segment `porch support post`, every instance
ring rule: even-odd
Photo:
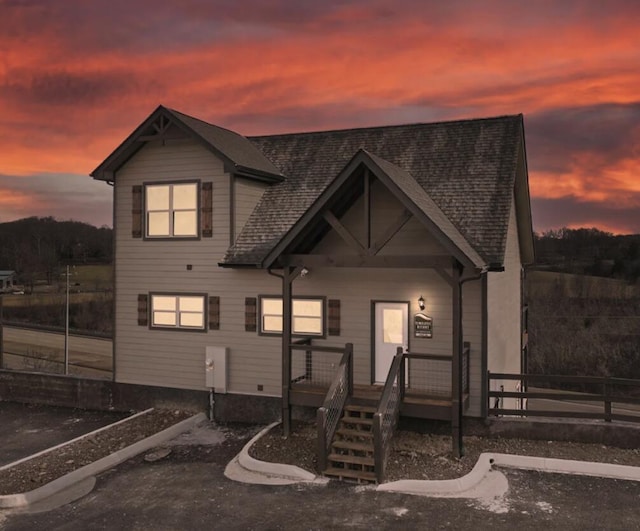
[[[452,391],[452,409],[451,413],[452,425],[452,444],[454,457],[459,458],[464,455],[462,436],[462,344],[461,301],[461,289],[460,278],[462,266],[456,261],[453,268],[452,276],[452,375],[451,389]]]
[[[292,282],[294,278],[294,268],[286,265],[283,269],[283,294],[282,298],[283,302],[283,319],[282,342],[282,415],[283,435],[287,438],[291,430],[290,391],[291,373],[291,339],[292,317]]]

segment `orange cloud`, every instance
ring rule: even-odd
[[[247,134],[430,120],[524,112],[526,116],[605,104],[631,104],[638,101],[640,47],[637,38],[635,6],[536,3],[533,7],[511,2],[464,3],[384,2],[325,4],[274,2],[266,6],[258,1],[224,6],[189,1],[156,3],[140,1],[140,12],[133,13],[125,3],[113,2],[108,6],[70,1],[10,10],[0,21],[0,49],[8,51],[0,62],[0,104],[4,113],[0,128],[0,174],[24,175],[45,172],[86,174],[116,147],[147,114],[160,103]],[[633,152],[599,153],[600,146],[566,146],[560,137],[557,150],[566,149],[565,161],[555,152],[556,169],[546,162],[545,149],[531,149],[529,156],[532,196],[544,198],[576,197],[582,200],[634,204],[638,187],[634,174],[640,155]]]

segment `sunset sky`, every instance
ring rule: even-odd
[[[640,17],[640,1],[553,1],[373,0],[351,1],[257,0],[212,1],[201,0],[0,0],[0,222],[31,216],[48,216],[111,225],[111,188],[87,176],[159,103],[247,135],[420,122],[524,113],[534,228],[538,231],[561,227],[595,227],[616,233],[640,233],[640,39],[637,28]]]

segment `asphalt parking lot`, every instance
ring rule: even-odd
[[[83,498],[53,510],[36,513],[0,513],[0,528],[11,530],[47,529],[51,530],[120,529],[142,530],[207,529],[513,529],[579,530],[588,529],[640,529],[640,486],[638,482],[510,470],[502,470],[509,484],[506,494],[493,500],[432,498],[380,492],[350,484],[331,482],[326,486],[270,486],[236,483],[224,477],[225,466],[255,431],[247,428],[213,429],[210,433],[177,441],[167,459],[150,464],[139,456],[99,476],[94,490]]]
[[[75,409],[0,401],[0,466],[7,464],[87,433],[125,417],[126,414],[119,413],[88,411]]]

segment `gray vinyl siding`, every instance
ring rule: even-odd
[[[150,330],[137,324],[137,294],[164,291],[219,295],[211,281],[217,269],[217,263],[223,256],[228,244],[229,224],[229,176],[224,172],[223,163],[193,140],[172,140],[163,144],[147,144],[117,173],[115,181],[116,281],[116,380],[122,382],[196,389],[202,388],[204,383],[204,349],[210,341],[208,333],[156,330]],[[190,180],[213,181],[213,237],[195,241],[149,241],[131,238],[132,186],[148,182]]]
[[[263,183],[235,177],[234,180],[234,231],[233,233],[236,237],[241,231],[248,218],[261,198],[264,191],[268,185]]]
[[[488,370],[492,372],[513,373],[520,373],[520,351],[521,341],[520,337],[521,301],[521,265],[515,207],[515,203],[512,204],[508,229],[505,258],[505,272],[489,273],[487,286],[488,324]],[[516,382],[512,381],[494,381],[493,386],[498,390],[500,385],[504,385],[505,390],[514,390]]]
[[[281,293],[281,280],[261,270],[231,269],[217,267],[229,244],[230,224],[230,178],[219,159],[194,141],[167,142],[165,146],[148,144],[137,153],[116,176],[115,194],[116,224],[116,381],[192,389],[205,389],[204,355],[207,345],[229,348],[227,390],[231,393],[277,396],[281,393],[281,338],[245,331],[245,297]],[[320,296],[341,301],[341,335],[314,340],[318,344],[342,346],[348,341],[354,344],[356,383],[371,383],[372,362],[371,331],[372,301],[410,301],[410,316],[419,311],[417,299],[422,295],[426,301],[425,313],[433,317],[433,339],[415,339],[409,333],[409,348],[414,351],[451,356],[452,342],[452,289],[433,269],[312,268],[310,274],[293,282],[293,296]],[[148,181],[173,181],[193,179],[213,182],[213,237],[194,241],[147,241],[131,238],[131,186]],[[137,325],[137,294],[157,291],[203,293],[220,297],[220,330],[205,332],[154,330]],[[464,286],[465,340],[472,342],[472,395],[480,396],[480,289],[478,281]],[[380,252],[412,255],[429,254],[447,255],[446,251],[417,220],[411,219]],[[380,237],[405,208],[378,183],[372,187],[373,242]],[[235,201],[233,219],[239,228],[257,202],[262,186],[238,179],[234,188]],[[360,199],[341,220],[357,238],[363,239],[363,203]],[[333,230],[317,246],[316,252],[333,254],[354,253]]]

